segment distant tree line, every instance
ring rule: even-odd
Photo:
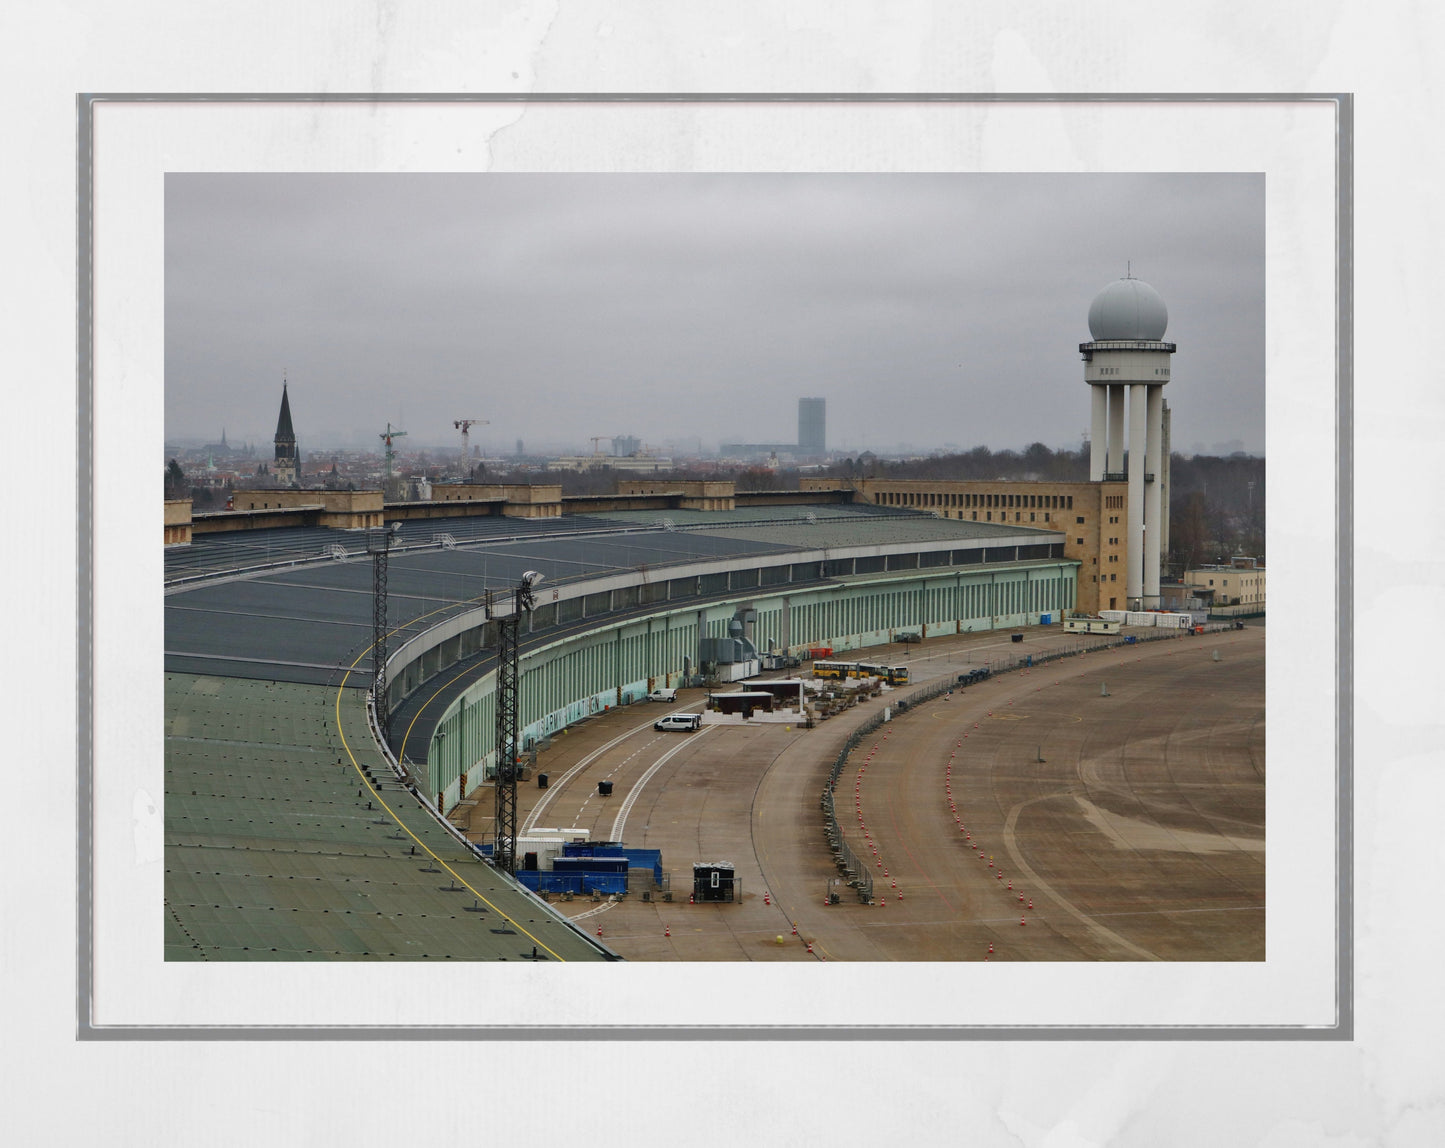
[[[1261,558],[1265,556],[1266,518],[1265,459],[1236,453],[1225,457],[1197,455],[1189,458],[1176,454],[1171,456],[1170,487],[1170,566],[1179,570],[1241,554]]]

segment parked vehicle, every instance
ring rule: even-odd
[[[674,687],[655,690],[647,695],[647,700],[658,702],[672,702],[676,701],[678,691]]]
[[[900,632],[895,635],[895,641],[901,643],[919,643],[923,640],[918,632]]]
[[[654,730],[665,731],[679,730],[684,731],[693,731],[700,728],[702,721],[702,714],[671,714],[665,716],[654,723]]]
[[[909,684],[909,672],[907,666],[876,664],[878,663],[858,663],[859,676],[877,677],[893,686]]]

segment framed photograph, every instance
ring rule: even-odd
[[[554,1038],[1343,1039],[1352,1035],[1351,506],[1351,102],[1340,96],[363,96],[228,94],[79,100],[82,566],[93,592],[81,619],[81,1038],[231,1035]],[[1168,718],[1117,740],[1115,761],[1196,762],[1190,775],[1115,774],[1076,745],[1051,767],[1041,738],[1015,791],[988,772],[994,850],[974,848],[953,793],[968,722],[928,760],[951,849],[1009,886],[990,913],[951,899],[921,862],[906,901],[891,871],[924,836],[898,829],[888,874],[865,823],[868,744],[835,771],[791,838],[831,863],[830,840],[863,855],[875,896],[843,905],[821,887],[707,947],[683,899],[721,889],[774,911],[767,857],[674,857],[670,904],[574,924],[621,960],[562,959],[536,920],[492,907],[510,958],[434,960],[423,938],[460,926],[406,922],[374,953],[366,927],[319,919],[361,906],[296,893],[298,877],[325,886],[340,869],[280,854],[345,847],[321,808],[307,833],[216,831],[230,793],[264,801],[267,773],[308,757],[355,782],[358,825],[387,795],[449,823],[495,745],[463,708],[431,725],[427,754],[398,753],[382,789],[348,748],[367,728],[336,719],[314,742],[287,689],[352,690],[411,663],[368,660],[376,642],[492,640],[523,592],[500,547],[482,592],[393,581],[435,625],[398,626],[372,614],[394,502],[443,506],[452,489],[532,528],[553,511],[547,465],[604,454],[637,461],[633,495],[661,499],[661,461],[695,460],[695,502],[609,507],[671,537],[656,553],[620,534],[549,551],[563,576],[539,584],[551,624],[603,609],[582,573],[643,572],[604,590],[640,610],[656,562],[696,579],[792,546],[786,579],[831,578],[841,601],[890,564],[1071,564],[1069,576],[952,610],[952,634],[890,616],[808,632],[805,593],[772,623],[760,573],[755,617],[691,619],[783,664],[821,636],[858,635],[855,668],[882,637],[915,680],[883,680],[890,728],[950,657],[941,706],[986,696],[965,680],[964,619],[988,617],[991,634],[1052,626],[1055,644],[996,652],[1001,710],[1057,665],[1070,612],[1139,632],[1167,610],[1157,572],[1170,540],[1150,535],[1168,481],[1199,483],[1200,501],[1164,529],[1198,534],[1194,607],[1216,630],[1173,639],[1202,663],[1166,691],[1119,659],[1118,722]],[[248,520],[249,573],[202,603],[172,557],[227,513]],[[190,476],[222,473],[229,504],[180,510],[159,542],[146,482],[184,450]],[[737,549],[672,550],[704,514],[703,461],[733,461]],[[802,493],[866,506],[891,531],[800,543]],[[1237,522],[1206,521],[1207,459],[1257,460]],[[230,740],[257,776],[195,787],[176,780],[187,747]],[[547,704],[584,718],[701,680],[632,676],[610,704],[589,686]],[[981,451],[995,468],[1035,449],[1035,469],[933,479],[888,464]],[[291,552],[286,530],[299,513],[349,516],[354,546]],[[343,494],[396,480],[393,451],[430,449],[421,487],[341,506]],[[346,614],[287,598],[278,567],[293,561],[351,602]],[[745,529],[746,493],[791,466],[798,486]],[[1257,613],[1225,580],[1269,569],[1276,591]],[[445,558],[459,538],[401,514],[407,537]],[[295,946],[252,953],[247,938],[274,935],[277,906]],[[527,710],[512,742],[561,736],[574,718],[529,727]],[[709,726],[652,730],[648,736],[705,745]],[[1047,834],[1094,844],[1044,864]],[[923,749],[876,766],[904,786]],[[1039,468],[1066,454],[1089,474],[1054,478]],[[812,765],[844,759],[820,725]],[[1110,681],[1071,672],[1092,701],[1110,697]],[[1333,583],[1333,611],[1291,587]],[[366,454],[385,469],[347,480],[348,458]],[[262,911],[241,891],[289,883]],[[230,735],[187,721],[233,713]],[[1254,553],[1209,552],[1228,533]],[[1223,618],[1251,625],[1249,654]],[[1030,824],[1049,799],[1065,821]],[[376,911],[395,926],[404,897]],[[605,840],[622,814],[590,823]]]

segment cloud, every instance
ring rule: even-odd
[[[270,439],[284,370],[302,445],[371,441],[387,421],[407,423],[410,444],[455,446],[454,418],[490,418],[472,437],[482,445],[584,445],[592,434],[635,434],[650,443],[793,439],[798,396],[827,396],[830,446],[860,449],[894,445],[1076,443],[1088,419],[1078,353],[1092,296],[1129,266],[1165,296],[1179,353],[1169,394],[1177,441],[1238,439],[1263,449],[1264,180],[1254,175],[172,175],[166,179],[167,437]]]

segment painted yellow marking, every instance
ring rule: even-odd
[[[419,846],[433,860],[477,899],[499,914],[504,924],[515,929],[560,962],[566,960],[478,891],[462,876],[418,838],[382,798],[366,776],[350,747],[345,735],[341,715],[341,703],[350,674],[370,650],[369,646],[361,651],[339,683],[335,704],[335,718],[341,743],[361,783],[371,791],[383,810],[396,822],[397,826]]]

